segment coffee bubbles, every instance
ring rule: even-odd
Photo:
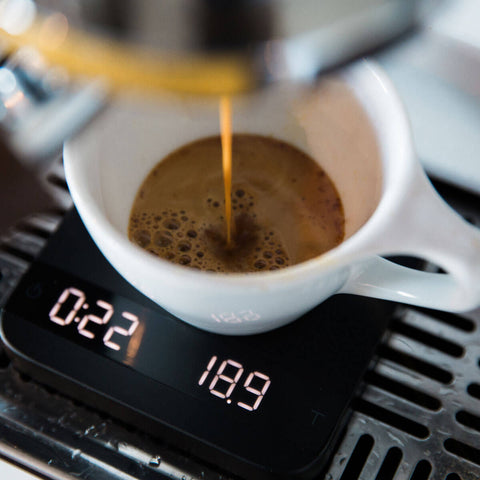
[[[342,204],[334,185],[318,164],[303,152],[285,142],[255,135],[233,135],[232,238],[231,245],[227,244],[220,138],[212,137],[198,140],[175,151],[163,160],[151,171],[138,191],[131,213],[128,233],[131,241],[154,255],[183,266],[214,272],[265,272],[281,269],[319,255],[342,241],[344,232],[344,220]]]
[[[132,214],[130,221],[130,237],[133,242],[155,255],[178,264],[215,272],[248,271],[259,271],[276,270],[290,265],[283,243],[270,229],[266,231],[256,223],[255,218],[253,196],[248,196],[249,202],[246,206],[240,204],[237,209],[244,210],[239,214],[234,212],[234,231],[233,244],[227,248],[222,214],[217,225],[208,224],[199,219],[189,217],[185,211],[166,210],[160,215],[152,213]],[[218,209],[224,205],[222,201],[208,199],[208,204],[213,208]],[[237,192],[240,198],[246,194],[242,189]]]

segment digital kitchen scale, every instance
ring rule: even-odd
[[[18,369],[72,397],[83,401],[203,460],[215,464],[236,477],[248,479],[309,479],[319,474],[326,465],[349,417],[349,407],[358,390],[362,377],[372,360],[375,348],[384,333],[393,308],[393,304],[354,296],[336,295],[292,324],[268,333],[245,337],[230,337],[204,332],[177,319],[141,294],[123,279],[108,263],[90,238],[76,212],[72,209],[43,251],[24,276],[4,307],[1,317],[2,340]]]

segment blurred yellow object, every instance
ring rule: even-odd
[[[211,55],[206,56],[163,54],[122,44],[111,39],[102,38],[74,29],[62,14],[56,16],[40,17],[24,32],[14,35],[0,29],[0,41],[8,52],[24,46],[31,46],[40,52],[51,64],[64,66],[71,74],[94,77],[104,76],[114,90],[121,88],[137,89],[149,93],[162,90],[168,90],[188,94],[205,94],[210,95],[231,94],[249,90],[257,83],[252,65],[242,55]]]

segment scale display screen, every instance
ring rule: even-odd
[[[344,296],[334,297],[294,323],[269,333],[246,337],[229,337],[204,332],[180,321],[146,298],[121,278],[102,256],[86,232],[76,212],[72,211],[21,281],[2,312],[2,338],[18,366],[64,392],[106,411],[235,474],[248,479],[283,478],[312,478],[322,470],[348,416],[350,403],[388,321],[391,305],[358,297]]]

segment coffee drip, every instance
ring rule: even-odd
[[[222,153],[222,166],[224,183],[225,197],[225,211],[226,233],[226,240],[227,248],[232,248],[232,202],[231,194],[232,180],[232,120],[231,99],[227,96],[222,96],[220,100],[220,122]]]

